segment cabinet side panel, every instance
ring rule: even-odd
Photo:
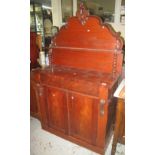
[[[107,144],[110,139],[110,137],[113,131],[114,124],[116,112],[116,105],[117,99],[116,98],[112,98],[108,105],[108,117],[106,131],[106,138]]]
[[[34,84],[35,86],[34,82],[30,82],[30,111],[32,115],[37,113],[38,111],[37,101],[35,88]]]

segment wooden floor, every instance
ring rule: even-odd
[[[82,147],[68,141],[56,136],[41,129],[41,126],[40,121],[32,117],[31,116],[31,120],[30,124],[31,126],[30,130],[31,129],[30,133],[31,135],[30,137],[31,143],[30,147],[31,155],[100,155],[96,153]],[[118,144],[117,146],[116,155],[125,155],[125,149],[124,145]],[[112,138],[111,141],[106,151],[106,154],[104,155],[110,155],[111,151]]]

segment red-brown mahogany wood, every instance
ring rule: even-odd
[[[39,67],[39,65],[37,61],[37,60],[39,57],[39,49],[36,43],[37,34],[34,32],[30,32],[30,69],[34,68]]]
[[[37,85],[37,89],[35,89],[38,99],[40,118],[43,129],[44,129],[61,137],[99,153],[103,155],[105,151],[112,132],[112,127],[115,117],[115,112],[116,106],[113,95],[118,83],[122,66],[122,41],[119,35],[112,30],[107,24],[103,24],[99,18],[94,16],[88,16],[87,11],[81,11],[83,13],[87,13],[83,16],[78,13],[78,17],[71,17],[66,25],[61,28],[59,32],[52,41],[52,47],[50,51],[50,67],[42,69],[35,69],[31,71],[31,81]]]
[[[115,123],[114,134],[112,148],[111,155],[115,155],[117,143],[120,143],[125,144],[125,100],[120,98],[118,98],[116,110],[116,121]]]

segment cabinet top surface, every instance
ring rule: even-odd
[[[31,74],[33,77],[33,74],[38,73],[44,77],[45,75],[51,78],[59,78],[70,81],[80,82],[84,82],[85,84],[89,83],[93,83],[93,84],[98,86],[100,85],[104,85],[108,87],[111,87],[115,82],[118,78],[119,75],[117,75],[114,77],[110,74],[101,72],[85,70],[74,68],[61,66],[55,65],[53,65],[53,66],[49,68],[41,69],[39,68],[32,71]]]

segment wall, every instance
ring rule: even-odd
[[[62,19],[61,6],[61,0],[51,0],[52,8],[52,12],[53,22],[53,26],[56,26],[61,27],[62,23]]]
[[[53,26],[58,26],[59,28],[65,23],[62,23],[62,19],[61,4],[61,0],[51,0],[52,6],[53,22]],[[115,21],[114,23],[109,23],[112,25],[116,32],[121,32],[121,35],[124,39],[125,37],[125,25],[124,25],[119,22],[120,18],[120,8],[121,0],[116,0],[115,11],[116,16]],[[73,14],[75,15],[77,8],[77,0],[73,0]]]
[[[115,23],[110,23],[115,30],[117,32],[121,32],[121,36],[125,39],[125,25],[118,23],[119,24]]]

